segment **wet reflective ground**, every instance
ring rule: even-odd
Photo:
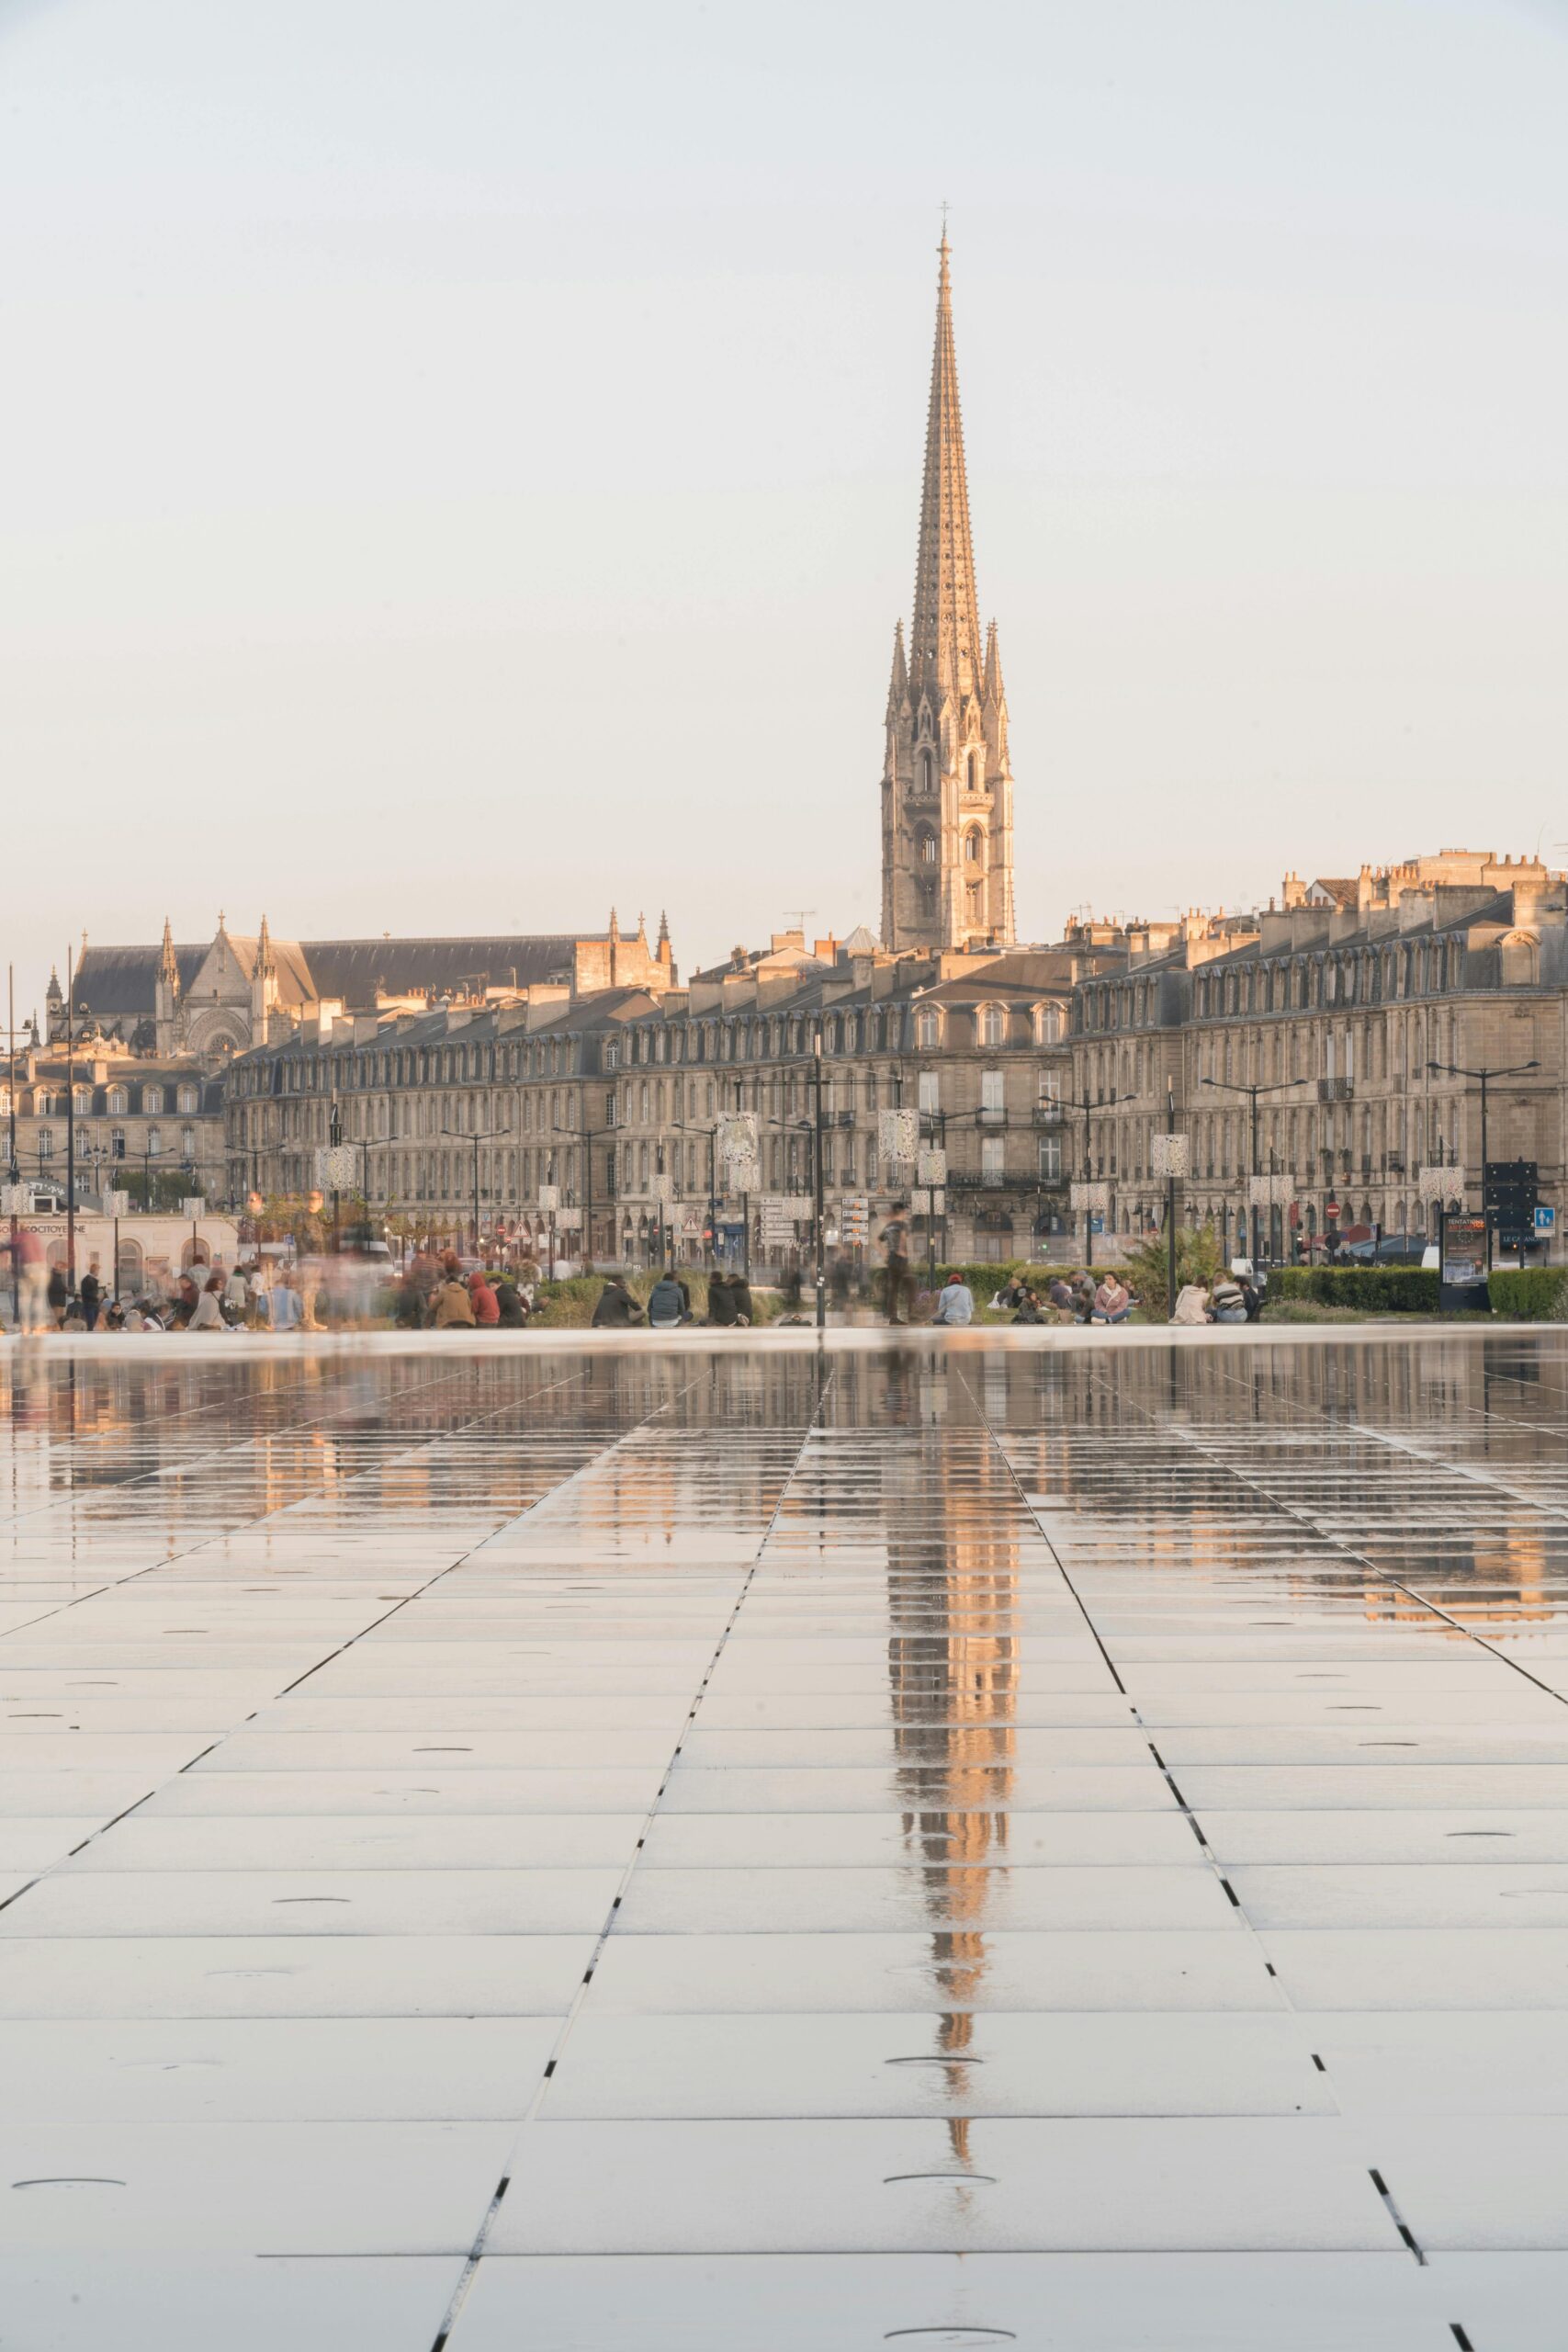
[[[1568,1340],[1517,1334],[1122,1351],[1106,1334],[1034,1353],[964,1338],[942,1350],[516,1351],[479,1356],[5,1357],[0,1471],[0,2345],[24,2352],[784,2352],[924,2345],[1559,2352],[1568,2324]]]

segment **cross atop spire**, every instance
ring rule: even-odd
[[[939,264],[938,306],[929,411],[914,613],[909,647],[909,684],[914,700],[928,693],[935,709],[950,692],[957,697],[980,691],[982,658],[953,320],[950,256],[944,213]]]

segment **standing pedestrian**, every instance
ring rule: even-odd
[[[905,1310],[910,1292],[909,1232],[908,1204],[897,1203],[879,1238],[885,1257],[887,1319],[890,1325],[898,1326],[907,1320]]]

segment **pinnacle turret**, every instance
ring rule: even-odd
[[[177,960],[173,941],[170,919],[165,916],[160,959],[160,978],[177,997],[180,982]]]

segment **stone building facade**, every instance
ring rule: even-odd
[[[1258,1171],[1288,1177],[1290,1199],[1269,1212],[1274,1245],[1357,1225],[1416,1234],[1432,1229],[1438,1211],[1417,1196],[1418,1170],[1448,1162],[1464,1170],[1470,1202],[1479,1205],[1483,1139],[1479,1071],[1530,1070],[1488,1081],[1487,1158],[1537,1162],[1541,1200],[1562,1211],[1568,998],[1568,883],[1533,860],[1449,850],[1354,878],[1303,885],[1289,875],[1280,901],[1254,915],[1190,922],[1164,955],[1130,953],[1124,970],[1087,982],[1075,996],[1072,1045],[1072,1096],[1093,1113],[1093,1172],[1113,1187],[1112,1222],[1132,1232],[1147,1229],[1163,1212],[1164,1183],[1152,1176],[1152,1138],[1166,1124],[1168,1093],[1190,1144],[1190,1176],[1182,1188],[1181,1212],[1190,1223],[1211,1218],[1234,1239],[1242,1223],[1254,1156],[1254,1087]]]
[[[304,1189],[333,1129],[360,1150],[361,1185],[375,1208],[427,1216],[433,1230],[469,1224],[477,1179],[481,1228],[541,1228],[552,1187],[558,1225],[598,1262],[646,1262],[669,1229],[683,1257],[698,1256],[713,1217],[737,1238],[747,1221],[761,1257],[760,1202],[728,1195],[714,1132],[728,1113],[747,1110],[758,1118],[761,1193],[782,1196],[807,1220],[818,1145],[830,1224],[859,1200],[877,1217],[909,1192],[916,1167],[889,1161],[881,1149],[880,1112],[916,1110],[922,1142],[947,1154],[944,1217],[920,1238],[953,1253],[1007,1259],[1066,1227],[1069,1167],[1065,1146],[1074,984],[1124,952],[1095,943],[991,956],[891,956],[870,941],[807,944],[801,933],[786,933],[675,990],[538,991],[505,1008],[468,1005],[299,1030],[281,1045],[240,1058],[228,1075],[228,1147],[244,1182],[263,1191]],[[821,1123],[817,1120],[817,1039],[821,1038]]]
[[[883,1152],[879,1114],[915,1110],[920,1148],[945,1153],[942,1215],[918,1237],[951,1258],[1078,1257],[1085,1233],[1069,1188],[1084,1177],[1107,1185],[1106,1233],[1136,1238],[1163,1216],[1166,1187],[1154,1172],[1154,1139],[1171,1120],[1191,1151],[1178,1212],[1191,1224],[1212,1219],[1235,1248],[1247,1213],[1256,1093],[1258,1166],[1292,1180],[1273,1216],[1275,1250],[1337,1225],[1425,1232],[1436,1213],[1418,1200],[1417,1170],[1440,1160],[1459,1164],[1480,1196],[1480,1080],[1458,1073],[1537,1069],[1489,1082],[1489,1158],[1537,1161],[1542,1200],[1562,1206],[1568,993],[1568,893],[1539,865],[1448,852],[1343,884],[1287,885],[1281,901],[1258,913],[1189,916],[1167,925],[1075,925],[1055,948],[892,956],[863,933],[840,944],[787,933],[671,990],[537,989],[502,1007],[481,1001],[296,1030],[285,1043],[240,1058],[229,1073],[229,1149],[261,1190],[305,1188],[333,1127],[362,1150],[363,1185],[374,1205],[424,1215],[434,1230],[470,1223],[476,1174],[483,1227],[540,1230],[552,1192],[558,1228],[598,1262],[647,1262],[668,1232],[684,1257],[744,1230],[765,1262],[760,1200],[772,1196],[806,1228],[819,1136],[828,1226],[843,1230],[850,1204],[863,1201],[873,1228],[916,1183],[918,1168]],[[728,1196],[714,1131],[737,1110],[755,1114],[760,1147],[757,1199]]]
[[[77,1040],[70,1057],[61,1046],[32,1046],[16,1057],[14,1094],[8,1066],[0,1062],[0,1153],[8,1167],[14,1155],[18,1182],[64,1197],[68,1156],[68,1104],[72,1105],[77,1200],[106,1191],[129,1191],[134,1205],[200,1194],[219,1205],[229,1194],[222,1080],[209,1064],[194,1057],[132,1054],[112,1040],[95,1035]]]

